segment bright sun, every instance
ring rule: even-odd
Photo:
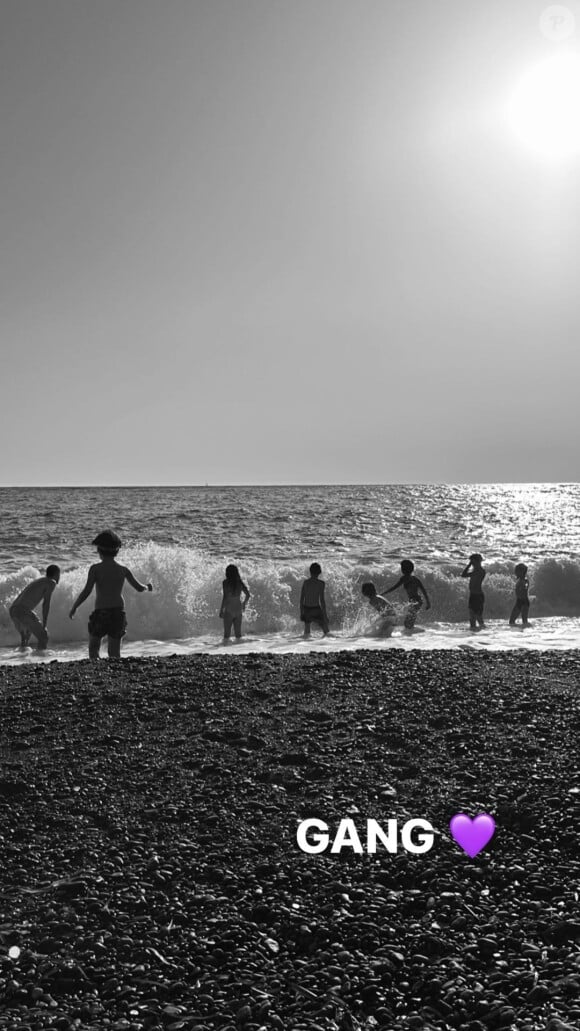
[[[521,140],[533,150],[542,155],[556,158],[568,156],[580,151],[580,59],[576,54],[568,53],[551,57],[529,70],[522,78],[513,95],[509,109],[510,123]]]

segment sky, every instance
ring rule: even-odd
[[[511,99],[526,72],[555,56],[580,54],[580,1],[565,5],[576,17],[576,31],[563,40],[541,31],[540,19],[548,4],[526,0],[10,0],[0,0],[0,485],[573,481],[577,479],[580,210],[580,152],[555,155],[528,144],[509,117]]]

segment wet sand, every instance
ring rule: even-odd
[[[492,1028],[559,1029],[580,1025],[580,755],[579,653],[366,652],[315,655],[224,655],[0,668],[0,1027],[78,1029],[305,1029]],[[314,816],[336,829],[340,819],[351,818],[363,836],[367,820],[426,818],[438,832],[428,854],[305,854],[296,845],[297,825]],[[449,838],[449,818],[458,811],[493,814],[498,828],[492,842],[473,860]]]

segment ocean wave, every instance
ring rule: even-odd
[[[127,640],[174,640],[220,634],[221,622],[218,618],[225,565],[230,561],[236,562],[252,594],[244,619],[245,630],[258,635],[299,630],[299,601],[301,584],[308,575],[307,565],[300,561],[275,562],[259,558],[215,557],[199,549],[151,543],[124,548],[121,559],[140,580],[153,582],[154,593],[138,594],[127,586],[125,598],[129,628]],[[331,627],[350,635],[368,632],[375,615],[360,594],[362,582],[372,580],[379,590],[393,584],[400,575],[398,562],[334,555],[325,560],[321,555]],[[580,616],[580,566],[575,560],[548,558],[530,567],[531,617]],[[422,610],[418,619],[422,625],[437,622],[458,623],[467,621],[467,582],[460,577],[461,566],[443,560],[437,565],[417,564],[416,574],[421,578],[432,600],[431,611]],[[72,621],[67,617],[73,601],[84,585],[88,566],[65,571],[53,596],[48,628],[53,644],[81,642],[87,639],[87,618],[93,606],[90,598]],[[507,619],[514,601],[513,564],[494,562],[487,564],[485,616],[490,619]],[[36,567],[28,565],[0,579],[0,647],[15,643],[17,636],[8,614],[9,605],[28,582],[41,574]],[[406,609],[404,591],[391,595],[396,620],[402,622]]]

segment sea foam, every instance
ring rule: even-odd
[[[126,641],[171,641],[220,635],[222,625],[218,617],[225,564],[234,558],[218,559],[201,549],[146,543],[123,549],[121,561],[143,582],[152,581],[154,593],[138,594],[128,585],[124,593],[129,628]],[[301,585],[308,572],[306,563],[249,558],[239,562],[240,571],[252,594],[244,618],[244,632],[261,635],[300,632],[299,603]],[[379,590],[395,583],[400,575],[399,563],[366,557],[364,561],[346,556],[320,557],[326,584],[328,609],[332,629],[351,636],[367,635],[376,624],[373,612],[361,596],[361,583],[371,579]],[[580,616],[580,566],[572,560],[548,558],[531,568],[531,618]],[[460,577],[461,566],[444,562],[437,566],[417,563],[416,572],[425,585],[433,603],[430,611],[420,610],[419,625],[466,623],[468,583]],[[88,566],[65,570],[53,596],[48,627],[52,645],[87,641],[87,619],[94,605],[94,595],[78,611],[72,622],[67,614],[85,582]],[[507,620],[515,598],[512,564],[495,562],[485,564],[488,571],[484,585],[486,620]],[[42,572],[29,565],[0,578],[0,648],[16,643],[17,636],[9,617],[8,607],[24,586]],[[391,595],[395,621],[402,622],[406,609],[406,596],[401,589]]]

